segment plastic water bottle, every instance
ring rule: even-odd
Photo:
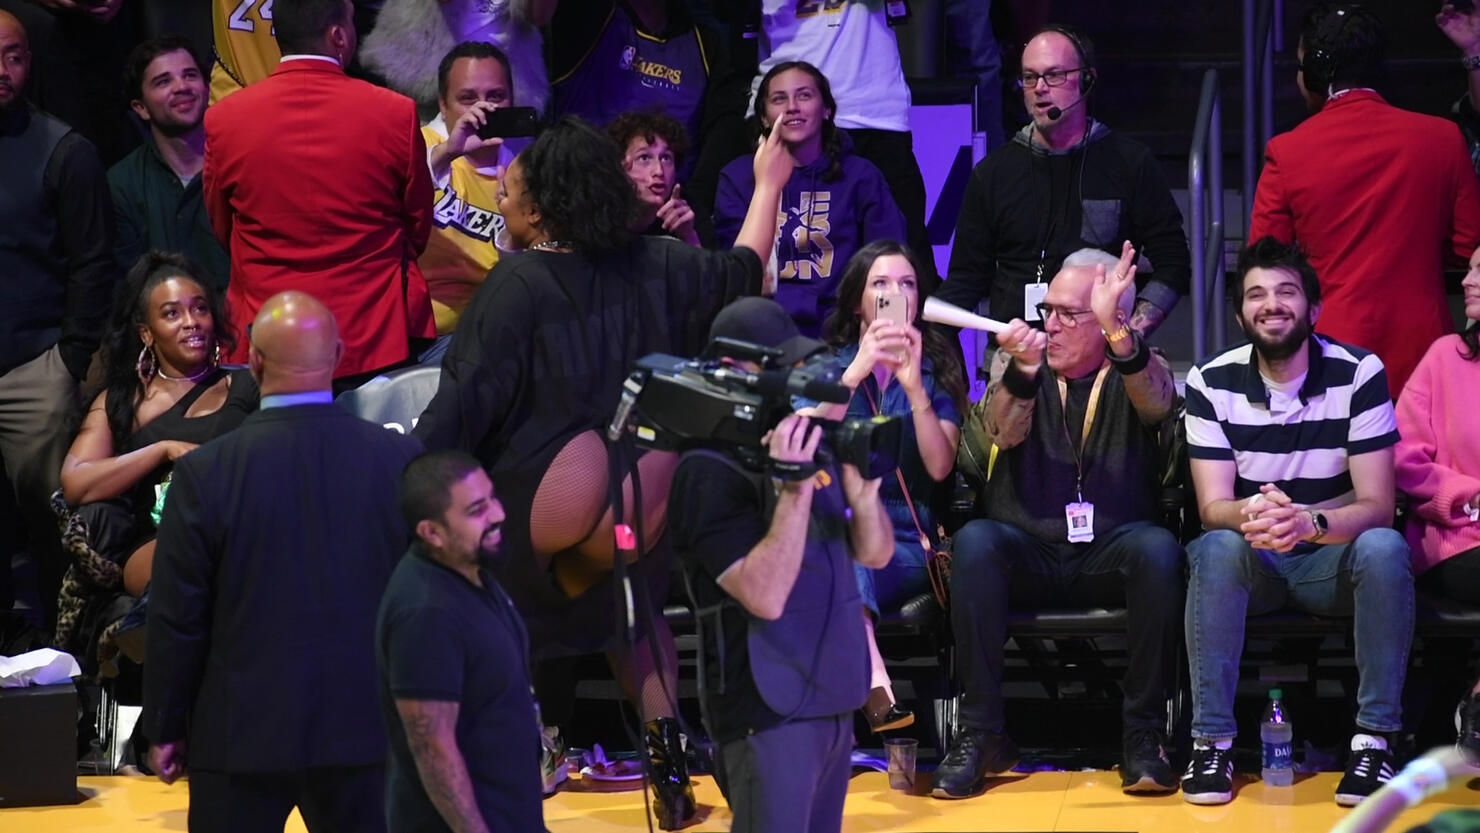
[[[1292,754],[1293,728],[1287,717],[1282,701],[1283,691],[1277,687],[1269,690],[1269,702],[1263,714],[1260,727],[1262,750],[1262,763],[1261,776],[1265,784],[1272,786],[1288,786],[1293,784],[1293,765]]]

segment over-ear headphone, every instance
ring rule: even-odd
[[[1305,80],[1305,88],[1317,93],[1322,93],[1329,87],[1339,68],[1337,57],[1330,47],[1333,41],[1338,42],[1350,20],[1353,9],[1346,6],[1336,6],[1329,11],[1304,46],[1304,55],[1301,65]]]
[[[1069,40],[1079,57],[1081,68],[1079,86],[1081,96],[1088,96],[1097,81],[1097,70],[1093,43],[1076,28],[1062,24],[1046,24],[1032,37],[1051,32],[1059,34]]]

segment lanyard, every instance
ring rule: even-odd
[[[1084,468],[1083,455],[1083,448],[1086,444],[1096,415],[1103,385],[1110,367],[1107,362],[1099,371],[1092,386],[1085,414],[1079,444],[1075,443],[1070,432],[1067,411],[1067,382],[1061,377],[1056,377],[1061,401],[1061,417],[1063,421],[1065,435],[1069,442],[1076,470],[1076,491],[1079,501],[1083,503],[1082,488],[1082,477]]]

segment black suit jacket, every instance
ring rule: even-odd
[[[385,759],[386,742],[377,708],[374,630],[379,600],[408,539],[395,502],[401,470],[421,449],[420,441],[362,420],[330,403],[268,409],[253,414],[235,431],[200,447],[177,462],[160,526],[152,576],[144,689],[144,728],[153,742],[172,742],[188,737],[188,762],[194,768],[228,772],[268,772],[375,763]]]

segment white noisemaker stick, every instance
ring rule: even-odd
[[[1008,327],[1004,323],[978,315],[944,301],[931,297],[925,301],[922,311],[922,316],[924,320],[954,327],[982,330],[993,333],[1001,333]]]

